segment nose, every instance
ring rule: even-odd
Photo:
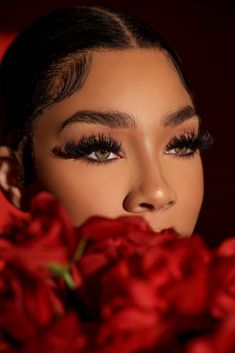
[[[126,196],[123,201],[123,207],[127,212],[134,213],[141,213],[157,211],[163,210],[167,209],[171,207],[175,204],[177,200],[177,196],[175,190],[171,187],[158,168],[156,171],[156,169],[142,170],[140,178],[131,184],[130,190]]]

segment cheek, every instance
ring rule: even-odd
[[[114,217],[121,213],[121,197],[125,182],[122,171],[116,170],[110,166],[104,167],[101,166],[93,167],[77,161],[64,161],[59,160],[48,163],[42,163],[40,166],[40,177],[43,189],[53,194],[63,205],[71,216],[72,221],[75,226],[79,225],[92,215],[103,215],[109,217]],[[104,168],[106,169],[104,173]]]
[[[203,172],[201,160],[199,157],[188,169],[184,169],[184,174],[177,176],[179,176],[177,184],[177,213],[179,221],[178,226],[179,231],[184,234],[190,234],[193,232],[202,204],[204,191]]]

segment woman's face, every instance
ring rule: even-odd
[[[38,184],[41,188],[54,194],[66,208],[71,216],[74,225],[79,225],[92,215],[111,217],[139,215],[144,217],[154,230],[158,231],[172,227],[184,235],[192,234],[199,212],[203,196],[203,175],[200,154],[197,148],[198,140],[199,120],[194,111],[192,100],[183,85],[172,63],[163,52],[151,49],[129,49],[131,50],[98,52],[93,53],[90,71],[83,87],[71,96],[54,105],[42,114],[35,123],[33,141]]]

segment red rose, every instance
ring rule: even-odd
[[[235,316],[235,255],[229,257],[215,257],[213,264],[212,271],[210,278],[210,284],[211,288],[210,293],[210,307],[211,313],[215,318],[224,319],[230,318]]]
[[[217,329],[213,333],[203,337],[200,337],[191,341],[187,346],[186,353],[234,353],[235,349],[235,334],[234,336],[235,328],[235,318],[233,317],[217,325]]]
[[[164,242],[159,246],[151,249],[144,254],[143,263],[143,273],[148,273],[151,277],[151,281],[154,285],[156,298],[159,302],[164,302],[166,307],[174,312],[184,315],[197,315],[205,310],[207,303],[209,270],[210,266],[211,256],[209,251],[199,236],[195,236],[190,238],[177,239]]]
[[[234,333],[235,327],[235,239],[226,240],[218,249],[210,251],[199,236],[179,239],[179,234],[170,230],[156,234],[142,217],[120,217],[112,220],[102,217],[92,217],[78,229],[73,228],[67,215],[55,199],[45,192],[33,199],[31,221],[15,217],[8,225],[4,233],[0,235],[0,353],[38,353],[42,351],[46,353],[120,353],[233,353],[235,345]]]
[[[63,312],[63,308],[60,297],[59,299],[53,290],[53,286],[48,282],[48,278],[44,276],[44,270],[33,271],[28,269],[22,258],[16,257],[10,258],[9,253],[6,259],[1,258],[0,283],[0,332],[2,332],[3,337],[8,337],[10,343],[12,341],[16,343],[24,342],[24,341],[34,335],[39,330],[47,326],[53,319],[58,312]]]
[[[13,245],[18,255],[22,252],[26,261],[33,266],[37,266],[43,263],[52,262],[67,263],[74,255],[78,245],[78,240],[76,236],[75,231],[67,214],[60,204],[48,193],[40,193],[32,200],[31,211],[31,220],[29,221],[16,217],[10,221],[4,233],[0,235],[2,246]]]
[[[87,340],[86,336],[82,330],[81,324],[79,320],[77,315],[73,312],[70,312],[66,314],[67,315],[54,324],[49,327],[48,330],[33,338],[33,340],[29,341],[23,350],[23,353],[62,353],[80,353],[84,352],[87,344]]]
[[[9,224],[5,233],[0,235],[0,258],[6,259],[8,255],[12,258],[20,258],[24,260],[24,266],[27,266],[29,270],[35,270],[44,268],[50,268],[54,275],[59,276],[59,272],[64,272],[75,256],[79,243],[75,230],[72,225],[70,220],[65,211],[53,197],[47,193],[40,193],[32,201],[31,221],[25,221],[25,219],[16,218]],[[75,286],[80,284],[80,277],[73,266],[73,281]]]
[[[161,241],[156,248],[154,245],[144,249],[140,249],[122,261],[118,261],[117,264],[106,271],[92,277],[91,281],[96,281],[101,277],[99,283],[96,282],[96,287],[100,288],[99,303],[109,303],[109,299],[113,296],[120,297],[118,300],[125,298],[125,305],[134,304],[134,305],[154,308],[160,314],[165,313],[170,310],[186,315],[195,315],[203,311],[207,304],[208,282],[210,258],[210,253],[199,237],[195,237],[191,239],[167,239]]]
[[[153,232],[144,219],[140,217],[120,217],[116,219],[108,219],[101,217],[93,217],[78,229],[78,236],[80,240],[88,239],[84,252],[77,265],[83,279],[83,285],[78,289],[77,294],[82,302],[82,305],[88,316],[90,315],[94,316],[97,312],[97,305],[100,299],[99,295],[101,286],[100,281],[108,268],[115,265],[116,262],[127,258],[138,251],[142,251],[149,247],[156,247],[169,239],[175,239],[179,236],[174,232],[169,231],[160,233]],[[114,281],[111,282],[111,286]]]
[[[178,235],[171,231],[160,234],[153,232],[141,217],[121,217],[115,220],[103,219],[99,217],[94,217],[77,230],[80,239],[89,238],[83,255],[79,261],[78,266],[83,278],[82,286],[76,290],[78,308],[83,314],[84,319],[95,320],[98,325],[98,331],[94,343],[96,352],[116,352],[121,351],[132,352],[155,348],[169,338],[177,337],[177,324],[173,317],[192,317],[203,313],[207,309],[208,289],[208,280],[211,257],[210,252],[199,237],[194,237],[190,239],[178,239]]]
[[[220,244],[218,248],[214,250],[214,252],[215,256],[224,257],[230,257],[235,256],[235,238],[229,238],[227,239],[226,239]]]
[[[156,347],[169,337],[177,336],[177,325],[174,321],[174,317],[195,316],[204,312],[207,306],[209,268],[211,259],[210,252],[198,236],[191,239],[178,239],[170,233],[162,237],[155,233],[155,239],[159,240],[156,246],[150,241],[140,246],[135,246],[129,251],[119,252],[120,240],[121,236],[116,238],[117,242],[110,249],[108,245],[102,249],[98,240],[94,243],[88,243],[85,252],[78,265],[81,269],[81,273],[85,276],[83,286],[77,290],[78,303],[85,313],[85,317],[95,320],[99,323],[98,333],[94,342],[97,348],[97,352],[117,352],[121,350],[125,352],[135,352]],[[91,271],[84,266],[91,261],[94,252],[94,266]],[[97,261],[97,254],[102,255],[100,264]],[[127,235],[126,244],[122,241],[120,246],[125,246],[129,240]],[[111,231],[110,233],[110,245],[113,240]],[[174,326],[176,332],[170,332]]]
[[[137,250],[149,246],[157,246],[167,239],[174,239],[178,237],[178,233],[171,231],[167,231],[159,233],[154,232],[143,218],[139,216],[119,217],[115,219],[110,219],[96,216],[91,218],[80,227],[77,230],[77,235],[80,241],[84,239],[89,239],[85,249],[85,252],[80,260],[79,267],[83,274],[83,276],[88,276],[98,271],[110,263],[114,261],[128,256]]]
[[[133,273],[132,266],[138,268],[138,261],[141,255],[137,254],[138,259],[133,255],[124,260],[118,262],[109,270],[102,274],[99,285],[99,314],[100,318],[98,331],[95,343],[96,347],[95,352],[124,352],[128,353],[135,352],[140,352],[144,349],[147,350],[157,345],[164,336],[166,328],[159,314],[158,304],[154,295],[154,289],[151,283],[146,279]]]
[[[30,223],[17,218],[8,225],[8,232],[0,235],[0,333],[12,340],[16,342],[21,342],[36,334],[37,331],[48,326],[55,318],[58,313],[62,314],[65,309],[66,284],[72,286],[76,286],[80,281],[80,277],[76,268],[69,264],[76,252],[78,241],[76,238],[75,232],[66,214],[58,204],[50,195],[43,193],[33,200],[32,211],[32,219]]]
[[[136,248],[138,246],[144,246],[150,244],[157,244],[161,240],[157,236],[162,235],[166,236],[167,230],[160,233],[154,232],[150,226],[143,217],[139,216],[121,216],[114,219],[98,216],[93,216],[88,219],[85,223],[78,228],[78,234],[81,239],[90,239],[95,242],[100,241],[111,239],[119,239],[125,245],[131,246]],[[172,230],[170,230],[171,238],[174,233],[173,237],[177,237],[180,235]]]

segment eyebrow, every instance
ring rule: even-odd
[[[196,113],[196,112],[193,106],[188,105],[184,107],[175,112],[170,112],[165,115],[162,120],[162,123],[164,127],[173,127],[177,126],[181,124],[187,120],[192,118],[195,117],[199,119],[199,123],[201,119],[200,118]]]
[[[99,124],[112,128],[136,128],[137,124],[134,115],[129,114],[121,111],[104,111],[84,110],[80,110],[75,113],[70,117],[64,121],[61,126],[60,132],[69,125],[76,123]],[[194,107],[188,105],[175,112],[170,112],[165,114],[162,118],[161,124],[165,127],[173,127],[177,126],[181,124],[192,117],[196,117],[200,120],[199,116],[196,113]]]

